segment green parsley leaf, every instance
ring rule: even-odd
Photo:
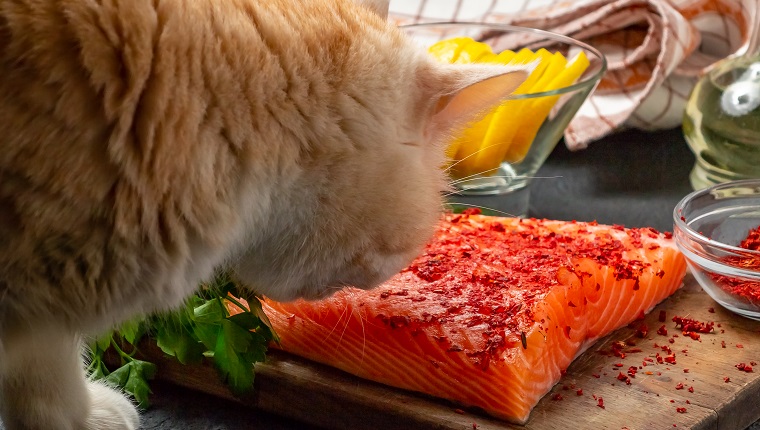
[[[141,407],[147,407],[150,393],[148,381],[153,378],[157,370],[154,364],[134,358],[139,353],[135,344],[146,335],[165,353],[176,358],[182,364],[198,363],[205,357],[212,359],[223,380],[227,382],[234,394],[242,394],[252,388],[254,377],[254,363],[264,361],[269,341],[280,342],[263,310],[259,298],[239,289],[228,272],[219,271],[210,285],[203,285],[187,302],[186,306],[172,313],[155,315],[143,320],[135,320],[126,323],[114,331],[93,341],[91,345],[91,360],[87,373],[94,379],[104,379],[132,394]],[[103,360],[106,350],[113,350],[121,359],[121,366],[110,373]],[[231,316],[226,304],[233,304],[243,312]],[[129,347],[130,353],[123,352],[125,347]]]
[[[106,376],[105,380],[116,386],[121,387],[133,396],[138,403],[139,407],[146,408],[149,404],[149,395],[151,391],[146,381],[154,378],[156,371],[156,366],[152,363],[140,360],[133,359]]]

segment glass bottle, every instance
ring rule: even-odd
[[[760,178],[760,54],[750,55],[725,60],[712,69],[699,80],[689,97],[684,116],[683,131],[690,148],[696,156],[696,162],[690,176],[691,185],[695,189],[701,189],[715,184],[739,179]]]

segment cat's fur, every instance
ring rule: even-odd
[[[452,130],[507,96],[527,74],[497,66],[445,66],[437,64],[382,18],[384,1],[367,1],[368,9],[345,0],[0,0],[0,410],[6,429],[133,429],[139,424],[132,403],[108,387],[85,381],[80,354],[80,335],[98,333],[133,315],[175,307],[222,263],[234,265],[238,277],[260,293],[279,299],[321,296],[347,284],[370,288],[396,272],[414,256],[431,232],[440,210],[440,192],[445,188],[442,141]]]

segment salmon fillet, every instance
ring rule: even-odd
[[[643,315],[680,287],[687,267],[671,238],[652,229],[633,229],[589,223],[489,217],[476,214],[452,215],[446,215],[422,255],[391,280],[370,291],[348,288],[323,301],[280,303],[265,299],[264,308],[281,340],[280,349],[383,384],[424,393],[484,410],[490,415],[516,423],[525,423],[534,405],[557,383],[570,362],[599,338]]]

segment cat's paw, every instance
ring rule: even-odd
[[[124,395],[113,389],[100,383],[94,382],[90,382],[88,387],[90,392],[91,404],[91,409],[90,414],[87,420],[87,430],[137,430],[139,427],[139,416],[136,408]]]

